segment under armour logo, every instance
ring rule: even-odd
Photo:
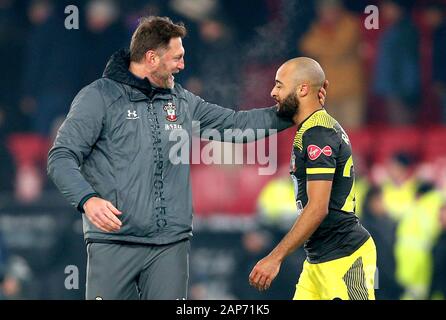
[[[132,120],[137,119],[140,117],[138,116],[136,111],[134,111],[128,110],[128,114],[126,119]]]
[[[307,149],[309,159],[312,160],[316,160],[322,153],[326,156],[328,156],[328,157],[332,155],[332,150],[330,146],[328,146],[328,145],[321,149],[321,148],[315,145],[309,145]]]

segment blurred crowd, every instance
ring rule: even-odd
[[[274,104],[269,96],[277,67],[289,58],[302,55],[311,57],[320,62],[330,83],[325,107],[352,136],[357,174],[357,203],[358,213],[376,241],[378,249],[379,287],[378,298],[446,298],[446,280],[441,271],[446,265],[446,149],[442,145],[446,135],[446,67],[446,0],[427,1],[299,0],[115,0],[0,0],[0,204],[13,202],[24,206],[33,204],[54,187],[46,177],[46,154],[75,94],[100,76],[112,52],[128,45],[139,18],[144,15],[162,15],[185,23],[189,32],[184,40],[186,69],[175,79],[186,88],[209,101],[237,110]],[[287,226],[294,216],[293,193],[285,164],[275,176],[258,177],[257,171],[247,166],[223,166],[218,169],[200,165],[192,168],[197,216],[215,213],[245,213],[260,217],[273,226],[283,217]],[[15,269],[0,238],[0,294],[14,298],[19,284]],[[388,138],[376,138],[375,134],[390,129],[417,133],[417,144],[407,150],[397,148],[416,139],[409,135],[404,135],[386,149],[379,144]],[[71,12],[64,12],[67,5],[75,5],[79,10],[79,29],[65,29],[65,20]],[[240,245],[257,258],[261,236],[253,234]],[[279,143],[279,165],[288,162],[290,142],[285,147]],[[364,12],[368,5],[376,5],[379,13],[370,25],[364,22],[372,17]],[[432,132],[429,149],[423,143],[425,130]],[[214,185],[203,188],[205,181],[218,181]],[[372,149],[383,157],[369,157]],[[243,202],[235,197],[250,194]],[[248,299],[242,292],[234,297]],[[242,259],[247,266],[249,254]],[[273,237],[268,237],[271,246]]]

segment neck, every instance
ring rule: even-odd
[[[144,64],[135,62],[130,62],[129,71],[136,76],[141,79],[148,78],[151,84],[157,87],[162,87],[162,83],[161,82],[151,71],[146,68]]]
[[[308,103],[302,102],[298,112],[294,115],[293,120],[294,123],[299,126],[300,125],[313,113],[318,110],[319,110],[323,109],[319,102],[320,101],[313,101]]]

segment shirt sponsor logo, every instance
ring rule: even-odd
[[[321,149],[321,148],[315,145],[309,145],[307,149],[307,151],[309,159],[314,161],[315,160],[322,154],[329,157],[332,155],[332,151],[331,147],[327,145]]]

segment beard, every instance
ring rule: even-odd
[[[299,109],[300,103],[295,93],[290,93],[282,102],[278,102],[277,115],[277,116],[285,119],[292,120],[292,119],[298,111]]]
[[[172,89],[174,86],[174,79],[173,74],[169,73],[155,73],[155,77],[159,79],[160,81],[160,88],[168,89]]]
[[[176,71],[170,72],[166,71],[168,70],[166,66],[162,64],[158,70],[154,72],[154,76],[159,80],[159,84],[158,84],[160,88],[168,89],[172,89],[174,86],[174,78],[173,73],[177,73]]]

